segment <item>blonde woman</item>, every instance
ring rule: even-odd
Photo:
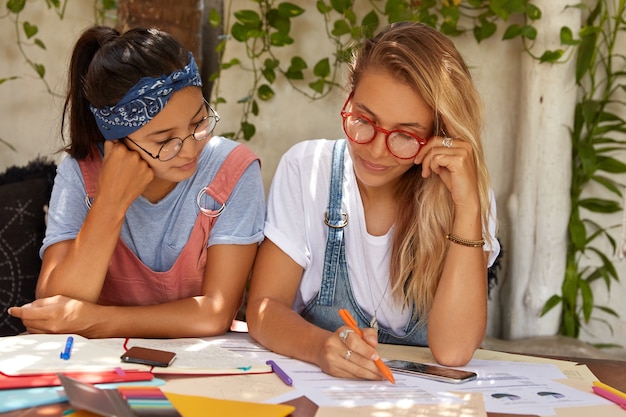
[[[501,250],[495,236],[495,207],[481,143],[482,116],[480,99],[465,63],[451,41],[435,30],[419,23],[396,23],[365,43],[351,64],[350,93],[340,114],[348,141],[313,140],[297,144],[284,155],[278,167],[269,196],[264,239],[254,265],[247,312],[250,335],[271,350],[319,365],[324,372],[338,377],[376,379],[384,378],[374,362],[379,358],[376,348],[378,342],[429,346],[436,360],[443,365],[456,366],[467,364],[484,337],[487,318],[487,269]],[[350,310],[363,332],[362,338],[347,328],[337,313],[343,308]]]

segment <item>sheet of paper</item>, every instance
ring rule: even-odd
[[[162,387],[162,391],[170,393],[186,394],[213,398],[218,399],[249,401],[250,402],[264,402],[272,398],[294,391],[294,388],[287,386],[274,374],[257,374],[255,375],[233,375],[216,377],[212,376],[208,377],[181,378],[170,380]]]
[[[276,417],[281,417],[288,416],[296,407],[285,405],[265,404],[237,401],[221,400],[195,396],[170,393],[166,393],[166,397],[175,407],[183,417],[212,417],[235,416]]]
[[[71,335],[74,339],[69,360],[62,360],[59,355],[65,348],[68,335],[56,334],[29,334],[27,335],[13,336],[0,338],[0,371],[7,375],[22,375],[44,373],[69,372],[93,372],[101,370],[111,370],[117,368],[128,370],[142,370],[147,371],[151,368],[144,365],[123,363],[119,360],[122,351],[119,347],[115,349],[99,343],[94,339],[89,339],[76,335]]]
[[[592,381],[587,380],[594,375],[585,368],[572,362],[479,350],[468,366],[460,368],[477,372],[479,377],[476,381],[455,385],[432,381],[417,377],[396,374],[396,384],[392,385],[387,382],[357,381],[334,378],[322,373],[318,367],[272,353],[241,335],[234,338],[227,338],[211,340],[215,343],[261,361],[273,359],[289,374],[299,395],[305,395],[323,409],[332,408],[351,410],[362,407],[386,407],[395,410],[393,414],[404,407],[424,406],[428,408],[439,403],[462,408],[464,404],[450,397],[451,391],[484,397],[485,409],[490,412],[543,415],[555,415],[555,409],[564,408],[590,409],[586,407],[603,405],[603,400],[597,396],[556,382],[570,376],[590,385]],[[429,349],[409,346],[381,345],[379,351],[384,358],[419,361],[425,363],[435,363]],[[282,402],[294,396],[293,391],[272,399],[277,402]]]
[[[176,358],[170,367],[156,367],[151,371],[156,374],[229,374],[264,373],[271,372],[271,367],[262,362],[257,361],[241,354],[221,347],[207,340],[196,338],[185,338],[181,339],[130,339],[127,343],[127,348],[134,346],[139,346],[176,352]]]
[[[587,417],[591,416],[602,417],[624,417],[624,411],[622,408],[606,399],[603,405],[599,405],[592,408],[582,407],[567,407],[555,409],[555,417]],[[592,393],[591,384],[587,381],[575,378],[569,378],[565,380],[559,380],[558,382],[587,393]],[[594,380],[596,379],[594,375]]]
[[[62,386],[54,386],[52,387],[44,387],[13,389],[4,389],[0,390],[0,412],[4,412],[28,408],[36,406],[63,402],[67,400],[65,393]],[[155,378],[149,381],[127,382],[120,383],[96,384],[96,386],[105,389],[115,388],[121,386],[161,386],[165,384],[164,380]]]
[[[481,395],[477,394],[455,394],[463,403],[457,404],[418,405],[414,405],[402,407],[381,406],[355,407],[350,408],[342,407],[323,407],[318,410],[315,417],[378,417],[383,416],[406,417],[420,416],[421,417],[465,417],[469,416],[476,417],[483,417],[487,415]]]

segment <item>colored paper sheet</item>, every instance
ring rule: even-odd
[[[276,417],[285,417],[292,413],[296,408],[292,406],[256,403],[214,399],[203,397],[169,393],[165,393],[167,397],[183,417],[212,417],[235,416]]]
[[[19,389],[0,390],[0,412],[4,412],[37,406],[65,402],[67,399],[62,386],[57,386],[53,387],[42,387]],[[109,384],[98,384],[97,386],[101,388],[115,388],[124,385],[124,386],[141,385],[145,386],[152,385],[157,386],[165,384],[164,380],[156,378],[150,381],[132,382],[128,382]]]

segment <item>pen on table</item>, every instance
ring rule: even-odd
[[[358,326],[356,320],[352,316],[348,310],[344,309],[340,309],[339,314],[343,321],[357,334],[361,337],[363,336],[362,332]],[[381,358],[374,361],[376,365],[386,378],[388,380],[395,385],[395,380],[392,373],[388,367],[384,363]]]
[[[621,408],[626,410],[626,399],[621,396],[625,394],[605,384],[601,384],[608,388],[606,389],[599,385],[594,382],[592,389],[595,393],[613,402],[621,407]]]
[[[270,360],[269,360],[265,362],[268,366],[269,364],[272,369],[272,370],[286,385],[291,386],[292,386],[293,382],[291,378],[287,375],[285,371],[277,365],[274,361]]]
[[[71,351],[73,344],[73,337],[69,336],[66,341],[66,343],[65,348],[63,352],[60,352],[60,358],[64,360],[69,360],[71,355]]]

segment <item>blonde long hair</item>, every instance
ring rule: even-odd
[[[483,233],[488,240],[489,234],[485,233],[489,211],[489,180],[481,138],[483,119],[482,103],[463,58],[449,39],[431,27],[418,23],[399,22],[391,25],[374,38],[366,41],[362,48],[354,56],[350,70],[350,86],[353,92],[363,73],[369,69],[385,70],[416,92],[433,111],[435,122],[433,135],[448,135],[472,144],[477,171]],[[437,175],[431,175],[428,179],[421,178],[421,166],[416,165],[404,174],[397,191],[398,205],[401,209],[396,220],[390,268],[392,295],[402,301],[404,308],[415,305],[415,312],[419,317],[422,324],[426,321],[443,268],[445,257],[450,243],[445,237],[451,230],[455,214],[450,193]]]

